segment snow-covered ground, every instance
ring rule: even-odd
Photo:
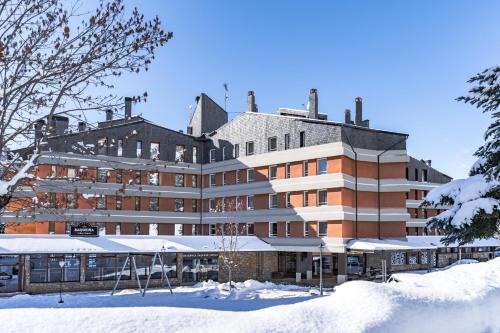
[[[235,292],[228,293],[225,285],[214,283],[205,283],[190,287],[175,288],[173,296],[166,290],[150,290],[143,299],[135,290],[125,290],[111,297],[108,292],[63,294],[65,304],[57,304],[58,295],[20,295],[15,297],[0,299],[1,332],[69,332],[73,333],[110,332],[332,332],[500,332],[500,258],[485,263],[453,266],[449,269],[426,274],[411,275],[402,282],[382,284],[360,281],[344,283],[322,298],[308,288],[250,281],[238,284]]]

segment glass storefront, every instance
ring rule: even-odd
[[[116,280],[118,277],[126,260],[127,255],[105,254],[88,254],[87,257],[85,277],[86,281],[97,281]],[[130,261],[126,267],[120,279],[128,280],[131,278],[130,267]]]
[[[141,279],[147,279],[152,270],[151,279],[162,279],[162,266],[160,260],[157,258],[155,263],[153,267],[151,267],[154,255],[135,255],[138,274]],[[169,278],[177,278],[177,257],[175,253],[164,253],[160,255],[163,262],[165,272]]]
[[[30,274],[32,283],[61,282],[59,281],[68,282],[76,282],[80,281],[80,254],[41,254],[39,255],[31,255],[30,259],[31,263],[31,270]],[[64,265],[62,269],[59,265],[59,261],[64,261]]]
[[[197,282],[210,280],[217,281],[219,268],[218,261],[218,254],[214,253],[183,253],[183,259],[182,282]]]
[[[19,290],[19,256],[13,255],[6,255],[4,256],[0,256],[0,292],[15,292]]]

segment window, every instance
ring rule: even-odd
[[[117,222],[119,223],[116,223],[115,228],[115,234],[117,235],[121,235],[121,223]]]
[[[30,275],[32,283],[63,282],[80,282],[80,255],[76,254],[42,254],[38,255],[30,255],[31,265],[31,270]],[[58,265],[60,261],[64,261],[64,265],[62,268]]]
[[[135,174],[135,184],[140,185],[141,183],[141,173],[140,171],[136,171]]]
[[[57,197],[55,192],[52,192],[48,194],[49,196],[49,202],[50,208],[57,208],[58,205],[57,201]]]
[[[420,264],[428,264],[428,255],[427,251],[421,251],[420,254]]]
[[[417,168],[416,167],[414,171],[415,173],[415,181],[418,181],[419,179],[419,173]]]
[[[234,147],[234,158],[239,158],[239,144],[235,144]]]
[[[118,196],[116,196],[115,201],[116,210],[121,210],[122,208],[122,197]]]
[[[276,237],[278,234],[278,226],[276,222],[270,222],[269,225],[269,236],[272,237]]]
[[[255,154],[254,153],[254,142],[252,141],[248,141],[250,142],[246,142],[246,154],[247,156]]]
[[[135,199],[135,209],[136,211],[140,211],[141,209],[141,198],[136,196]]]
[[[216,235],[216,224],[210,224],[209,227],[209,235]]]
[[[327,205],[327,190],[318,190],[317,195],[318,197],[317,202],[317,206],[322,206]]]
[[[317,162],[317,175],[327,174],[327,160],[325,159],[318,159]]]
[[[180,199],[178,198],[174,200],[174,211],[177,212],[183,212],[184,210],[184,199]]]
[[[285,195],[285,202],[286,208],[290,208],[291,206],[290,196],[291,196],[290,192],[286,192]]]
[[[88,254],[86,263],[85,280],[88,281],[93,281],[116,280],[120,275],[122,269],[128,255],[104,254]],[[121,279],[129,280],[131,277],[130,260],[122,274]]]
[[[157,142],[151,142],[150,145],[150,159],[155,160],[161,159],[160,158],[160,144]]]
[[[308,176],[308,161],[303,161],[303,174],[304,178],[306,176]]]
[[[278,201],[277,194],[269,194],[269,208],[272,209],[277,208],[278,206]]]
[[[66,196],[67,207],[68,209],[72,209],[76,208],[76,197],[74,193],[68,193]]]
[[[247,224],[246,227],[247,231],[247,235],[254,235],[255,231],[254,233],[254,224]]]
[[[209,159],[210,163],[212,163],[216,162],[216,150],[214,149],[210,149],[209,154]]]
[[[226,172],[222,172],[222,184],[223,186],[226,185]]]
[[[284,149],[286,150],[290,149],[290,134],[285,134],[284,141]]]
[[[97,142],[98,154],[102,155],[106,155],[107,153],[107,149],[108,145],[107,142],[107,138],[105,137],[100,137],[102,138],[98,138]]]
[[[406,262],[406,253],[401,251],[396,251],[391,253],[391,265],[404,265]]]
[[[428,171],[425,169],[424,168],[422,175],[422,180],[423,182],[427,182],[428,176]]]
[[[254,180],[254,169],[247,169],[247,183],[253,182]]]
[[[290,237],[291,235],[291,226],[290,222],[286,222],[286,237]]]
[[[290,168],[290,163],[286,163],[285,166],[285,178],[290,178],[290,173],[291,175]]]
[[[152,211],[158,211],[159,209],[159,198],[157,197],[150,197],[149,200],[149,210]]]
[[[318,224],[318,237],[326,237],[327,235],[327,225],[328,225],[326,221],[319,221]]]
[[[216,185],[216,175],[214,174],[210,174],[209,177],[209,183],[210,187],[215,187]]]
[[[240,183],[240,176],[239,178],[240,174],[240,170],[236,170],[235,173],[235,183],[238,184]]]
[[[194,188],[198,187],[197,186],[197,175],[192,175],[191,178],[191,186]]]
[[[212,212],[216,212],[216,204],[214,199],[209,199],[209,211]]]
[[[149,185],[154,185],[158,186],[159,184],[159,173],[157,172],[150,172],[148,177],[149,179]]]
[[[300,133],[300,141],[299,143],[300,147],[305,147],[305,133],[306,132],[302,131]]]
[[[106,203],[105,196],[100,196],[96,197],[96,209],[106,209]]]
[[[199,212],[198,211],[198,200],[194,199],[192,199],[191,202],[192,202],[192,206],[191,209],[193,213]]]
[[[192,147],[192,163],[197,163],[197,147]]]
[[[121,170],[116,170],[116,183],[121,184],[123,180],[123,171]]]
[[[103,183],[107,182],[108,174],[108,170],[106,169],[98,168],[97,171],[97,181],[99,182],[103,182]]]
[[[409,180],[409,171],[408,166],[405,171],[406,179]]]
[[[154,223],[149,223],[149,235],[152,236],[157,236],[158,234],[158,224]]]
[[[182,174],[176,174],[175,177],[175,186],[178,187],[183,187],[184,185],[184,175]]]
[[[269,166],[269,179],[271,179],[272,180],[277,178],[277,166],[275,165],[271,165],[273,166]]]
[[[309,222],[304,222],[304,237],[308,237],[309,235]]]
[[[135,224],[135,228],[134,232],[135,230],[135,235],[140,235],[141,233],[140,224],[138,223]]]
[[[247,210],[253,210],[254,208],[254,196],[247,196],[246,201],[247,199],[246,208],[247,206]]]
[[[222,160],[226,160],[226,147],[224,147],[226,146],[222,147]]]
[[[76,168],[68,168],[68,178],[75,178],[77,177],[76,172]]]
[[[268,152],[276,151],[277,149],[277,137],[270,137],[272,138],[268,138]]]
[[[304,191],[303,194],[303,206],[306,207],[308,206],[308,191]]]
[[[176,145],[175,148],[175,162],[185,162],[185,146],[183,145]]]
[[[141,158],[142,156],[142,141],[138,140],[137,142],[136,140],[136,154],[137,158]]]
[[[117,156],[119,157],[123,156],[123,139],[118,139],[117,144]]]

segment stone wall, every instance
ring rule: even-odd
[[[238,264],[232,268],[232,280],[238,282],[250,279],[261,280],[270,280],[272,273],[278,271],[278,257],[277,252],[241,252],[237,254],[237,260]],[[219,282],[227,282],[229,277],[229,271],[226,265],[223,264],[222,255],[219,255]]]

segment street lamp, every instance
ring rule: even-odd
[[[322,242],[319,246],[320,254],[320,296],[323,296],[323,278],[322,273],[323,269],[322,260],[322,256],[324,245]]]
[[[61,270],[60,285],[60,298],[58,303],[64,303],[63,299],[62,298],[62,286],[63,272],[63,268],[65,264],[65,262],[64,260],[60,260],[59,262],[59,266]]]

